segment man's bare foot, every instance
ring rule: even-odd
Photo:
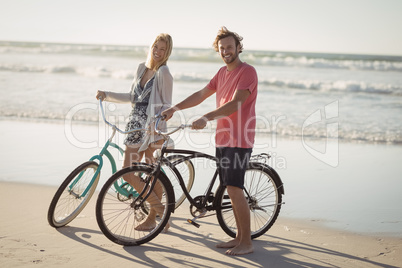
[[[221,243],[216,245],[217,248],[232,248],[236,247],[239,243],[239,241],[237,239],[233,239],[233,240],[226,242]]]
[[[225,252],[228,255],[233,255],[231,256],[239,255],[243,255],[251,253],[254,251],[254,247],[251,245],[244,245],[240,244],[234,247],[235,248],[230,249]]]

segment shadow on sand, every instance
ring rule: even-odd
[[[198,254],[191,250],[180,249],[170,246],[162,245],[151,242],[140,246],[128,247],[122,247],[126,253],[117,253],[102,246],[91,243],[91,239],[93,235],[103,235],[101,231],[69,226],[57,229],[60,233],[85,245],[126,260],[135,262],[137,264],[152,267],[169,267],[164,264],[157,262],[151,258],[152,254],[146,254],[150,252],[161,254],[170,261],[178,266],[201,267],[219,267],[223,266],[236,267],[336,267],[344,266],[347,263],[364,266],[375,266],[393,268],[397,266],[386,265],[366,259],[306,243],[274,236],[264,235],[262,239],[257,239],[253,241],[255,249],[255,253],[242,256],[237,256],[233,257],[224,255],[225,250],[217,248],[214,246],[221,241],[202,234],[194,233],[191,228],[185,228],[172,224],[173,232],[162,235],[175,237],[175,244],[188,244],[190,249],[192,244],[194,245],[206,247],[222,256],[222,258],[216,258],[216,254]],[[291,257],[297,255],[297,260]],[[175,217],[175,221],[181,219]]]

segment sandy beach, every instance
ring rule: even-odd
[[[267,233],[254,241],[255,253],[238,257],[225,256],[223,249],[215,249],[215,244],[230,238],[220,229],[215,216],[199,220],[200,226],[199,230],[185,221],[190,217],[188,205],[183,204],[172,217],[172,227],[168,233],[160,235],[149,243],[136,247],[123,247],[109,241],[100,231],[95,219],[95,208],[96,194],[78,218],[67,226],[59,229],[50,228],[46,218],[48,206],[58,186],[72,169],[100,150],[97,143],[109,135],[102,132],[102,126],[73,125],[75,142],[67,135],[63,124],[58,123],[0,120],[2,150],[0,154],[1,163],[0,188],[1,211],[0,224],[0,267],[26,267],[32,265],[39,267],[71,267],[77,265],[88,267],[108,267],[125,264],[140,267],[400,267],[402,263],[402,250],[400,176],[402,168],[399,164],[402,150],[399,146],[351,144],[339,144],[339,166],[330,167],[308,154],[299,141],[277,139],[274,144],[272,137],[259,137],[261,143],[271,144],[268,148],[256,149],[255,153],[268,150],[273,156],[272,164],[277,170],[285,184],[284,205],[277,221]],[[191,134],[194,140],[186,139],[178,144],[185,147],[206,144],[210,137],[206,133]],[[200,178],[193,187],[194,194],[204,189]],[[100,180],[100,186],[111,175],[107,167]],[[77,141],[89,144],[95,142],[95,146],[88,148],[77,146]],[[204,145],[204,152],[213,153],[213,148]],[[29,128],[29,137],[23,133]]]
[[[79,217],[66,227],[55,229],[49,226],[46,219],[47,209],[56,187],[3,182],[0,185],[1,212],[0,229],[0,262],[2,267],[72,267],[76,266],[93,267],[112,267],[128,265],[139,267],[399,267],[402,262],[402,238],[366,236],[358,235],[347,232],[325,229],[315,224],[280,218],[270,231],[254,242],[255,252],[249,255],[236,257],[225,256],[224,249],[216,249],[214,245],[229,238],[220,228],[214,216],[200,220],[201,227],[197,229],[185,221],[189,217],[188,208],[185,204],[173,215],[172,226],[167,234],[161,234],[149,243],[136,247],[123,247],[109,241],[100,231],[97,225],[95,216],[94,197]]]

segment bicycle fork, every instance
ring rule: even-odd
[[[155,167],[154,171],[149,174],[144,180],[145,181],[145,185],[141,192],[136,197],[132,196],[134,199],[132,205],[133,208],[137,210],[138,209],[144,204],[145,200],[151,195],[154,188],[156,184],[157,180],[156,178],[159,176],[160,170],[160,165],[159,165]],[[152,177],[154,178],[152,181]]]

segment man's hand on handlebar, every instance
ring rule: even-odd
[[[165,119],[163,120],[168,121],[173,115],[176,110],[174,107],[170,107],[172,108],[169,108],[165,110],[161,113],[161,116]]]
[[[208,120],[206,117],[202,117],[192,123],[191,128],[195,130],[202,129],[203,129],[206,127]],[[165,110],[161,113],[161,115],[163,118],[163,120],[168,121],[173,115],[177,108],[173,107],[172,107]]]
[[[206,126],[208,121],[207,118],[203,117],[200,118],[196,120],[192,123],[192,129],[196,130],[200,129],[204,129]]]
[[[105,101],[106,95],[107,94],[103,91],[98,90],[96,95],[96,99],[100,100],[99,99],[103,101],[104,99]]]

